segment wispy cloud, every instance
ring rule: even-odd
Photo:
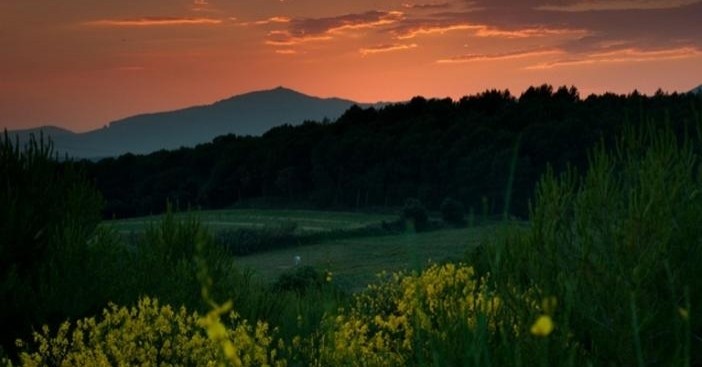
[[[414,43],[410,44],[387,44],[381,45],[365,48],[360,49],[359,51],[362,55],[366,55],[399,51],[407,50],[416,48],[419,46]]]
[[[506,53],[486,54],[470,54],[462,55],[445,59],[440,59],[435,62],[441,64],[456,64],[480,61],[498,61],[545,56],[552,55],[563,54],[564,51],[557,49],[549,49],[545,50],[532,50]]]
[[[442,25],[420,24],[421,25],[414,26],[404,29],[395,30],[397,34],[396,39],[411,39],[421,35],[444,34],[448,32],[459,31],[477,31],[485,27],[484,25],[468,24],[446,24]]]
[[[268,33],[268,38],[265,43],[274,46],[291,46],[308,42],[329,40],[342,33],[351,31],[366,30],[391,25],[403,19],[404,13],[397,11],[370,11],[364,13],[348,14],[335,17],[319,18],[300,18],[292,19],[281,17],[271,18],[267,20],[265,24],[278,23],[287,23],[287,29],[283,30],[276,30]]]
[[[518,38],[530,38],[568,35],[566,36],[582,37],[590,33],[586,30],[580,29],[536,27],[516,29],[506,29],[482,24],[460,23],[432,24],[429,23],[425,24],[420,24],[402,29],[395,30],[397,39],[409,39],[424,35],[443,34],[455,31],[466,31],[477,37]]]
[[[271,46],[284,46],[288,47],[310,42],[331,40],[333,37],[326,35],[305,35],[297,36],[288,31],[272,31],[268,33],[268,38],[264,43]]]
[[[291,49],[277,49],[279,50],[275,50],[276,55],[277,54],[284,55],[295,55],[299,53],[298,51]]]
[[[298,35],[303,34],[326,34],[339,32],[347,30],[368,29],[393,24],[403,19],[405,13],[398,11],[369,11],[362,13],[348,14],[335,17],[321,18],[313,18],[297,19],[293,20],[292,25],[291,32]]]
[[[216,25],[222,23],[221,19],[205,18],[177,17],[139,17],[141,18],[119,19],[108,19],[91,21],[84,24],[89,26],[112,27],[139,27],[162,26],[196,25]]]
[[[525,68],[531,70],[537,70],[550,69],[560,67],[577,66],[612,63],[626,63],[667,60],[680,59],[702,56],[702,50],[695,47],[682,47],[680,48],[653,50],[643,50],[634,48],[630,48],[605,52],[597,52],[581,55],[555,61],[533,65]]]
[[[491,37],[514,38],[528,38],[554,36],[569,36],[582,37],[591,33],[587,30],[581,29],[553,28],[546,28],[542,27],[517,29],[513,30],[509,30],[485,26],[477,29],[476,36],[481,37]]]
[[[275,16],[269,18],[255,21],[238,23],[237,25],[242,26],[260,26],[274,24],[288,23],[291,22],[291,18],[283,16]]]
[[[535,8],[539,10],[569,12],[604,11],[629,10],[646,10],[667,9],[683,7],[701,2],[701,0],[584,0],[568,4],[550,5],[542,5]]]
[[[446,8],[450,7],[450,3],[446,2],[441,2],[443,3],[423,3],[419,4],[409,3],[404,3],[403,2],[402,7],[406,9],[418,9],[422,10],[429,9],[439,9]]]

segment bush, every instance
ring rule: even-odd
[[[12,143],[5,132],[4,139],[0,139],[0,231],[0,300],[0,318],[1,344],[9,349],[14,338],[29,332],[32,325],[59,321],[67,317],[77,317],[98,309],[107,303],[107,294],[99,284],[107,275],[99,259],[107,252],[113,251],[116,238],[112,232],[97,229],[102,203],[101,196],[72,162],[60,163],[54,160],[52,143],[32,137],[24,147]],[[119,258],[114,258],[113,263],[120,262]]]
[[[501,307],[501,300],[491,295],[474,274],[472,267],[460,264],[431,265],[421,273],[396,273],[376,284],[371,285],[356,297],[350,308],[339,315],[326,320],[326,333],[320,347],[320,358],[323,365],[375,366],[488,365],[485,352],[488,347],[488,332],[496,330],[496,317]]]
[[[313,267],[309,266],[301,266],[280,275],[277,281],[273,285],[273,289],[278,292],[283,291],[290,291],[302,294],[306,293],[310,289],[321,289],[326,282],[326,277]]]
[[[510,290],[537,287],[544,296],[555,296],[562,305],[556,321],[559,335],[572,337],[570,348],[592,365],[694,365],[702,363],[702,343],[696,335],[702,335],[702,320],[688,315],[702,315],[702,278],[698,267],[702,260],[702,207],[700,159],[700,141],[679,140],[669,129],[661,130],[650,127],[640,130],[628,129],[609,153],[602,144],[590,155],[590,169],[581,179],[572,169],[559,177],[550,172],[539,181],[529,229],[517,230],[498,245],[486,248],[490,272],[496,282],[496,289]]]
[[[421,231],[427,228],[429,223],[426,209],[418,199],[410,198],[405,201],[401,216],[404,221],[410,225],[413,229],[417,231]]]
[[[150,223],[143,234],[136,238],[133,250],[128,254],[129,262],[123,271],[129,280],[120,298],[114,300],[126,305],[137,300],[139,296],[144,295],[155,297],[168,304],[177,305],[184,305],[190,309],[204,311],[206,306],[201,297],[201,283],[198,277],[200,264],[204,264],[215,281],[211,290],[215,297],[224,299],[238,297],[248,293],[251,287],[247,277],[234,267],[233,259],[217,243],[195,215],[175,215],[168,204],[166,214],[157,222]]]
[[[285,222],[277,225],[262,227],[264,228],[242,228],[231,230],[220,230],[215,235],[215,241],[232,255],[241,256],[248,255],[254,253],[290,247],[297,244],[300,238],[296,235],[297,225],[295,222]]]
[[[53,365],[60,366],[104,366],[108,365],[129,366],[145,365],[156,366],[212,366],[225,359],[236,365],[257,366],[283,366],[283,362],[278,359],[272,336],[266,323],[258,322],[255,326],[240,318],[236,313],[232,312],[224,323],[220,322],[218,313],[211,313],[204,317],[187,311],[185,307],[174,309],[167,305],[161,307],[156,299],[142,298],[135,307],[128,308],[111,305],[103,311],[101,319],[87,318],[78,321],[73,325],[68,321],[63,323],[53,336],[48,326],[43,327],[41,332],[34,332],[33,343],[19,343],[26,348],[20,357],[20,365],[25,367]]]
[[[440,207],[441,212],[443,221],[448,224],[452,225],[457,226],[465,225],[464,212],[464,208],[461,202],[458,201],[449,197],[445,198]]]

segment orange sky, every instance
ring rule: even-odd
[[[458,97],[492,88],[508,88],[517,95],[531,84],[577,85],[582,94],[609,92],[626,93],[636,89],[649,94],[660,88],[666,91],[688,91],[702,82],[702,0],[440,0],[433,2],[388,1],[268,0],[143,0],[138,2],[79,0],[0,0],[0,128],[18,129],[50,124],[78,131],[91,130],[125,116],[209,103],[236,94],[283,85],[316,96],[338,96],[363,102],[405,100],[419,94],[428,97]]]

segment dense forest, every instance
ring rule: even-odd
[[[217,208],[248,205],[259,206],[359,209],[399,207],[409,198],[418,198],[428,209],[437,209],[447,196],[460,201],[468,211],[526,217],[536,181],[548,167],[560,172],[570,165],[582,172],[587,166],[587,151],[601,140],[608,142],[627,125],[639,125],[648,121],[675,122],[674,130],[681,136],[702,108],[700,95],[658,93],[649,97],[636,92],[627,95],[605,94],[581,98],[577,88],[542,86],[529,88],[517,98],[508,91],[492,90],[458,100],[414,98],[407,103],[392,104],[379,109],[352,107],[336,121],[307,121],[298,126],[284,125],[270,130],[260,137],[227,135],[197,147],[158,152],[143,156],[128,154],[95,162],[81,162],[106,200],[105,217],[127,217],[163,212],[168,200],[182,207]]]

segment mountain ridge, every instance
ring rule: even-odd
[[[285,87],[280,86],[273,89],[248,92],[216,101],[210,104],[191,106],[175,110],[140,114],[112,121],[102,128],[80,133],[76,133],[66,129],[50,125],[29,129],[8,131],[13,140],[17,137],[24,143],[32,133],[36,135],[42,132],[53,140],[55,149],[60,156],[67,155],[71,157],[94,159],[119,155],[127,153],[145,154],[164,149],[176,149],[182,147],[190,147],[211,141],[215,137],[226,134],[249,135],[258,136],[274,127],[286,124],[296,125],[308,120],[336,119],[351,106],[356,105],[367,107],[375,104],[365,104],[335,97],[327,98],[314,97]]]

